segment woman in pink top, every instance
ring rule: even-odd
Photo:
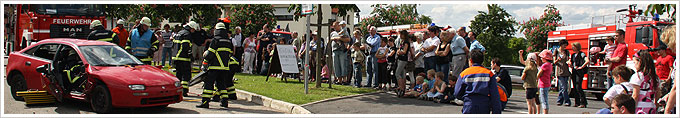
[[[538,73],[538,84],[540,96],[539,97],[541,104],[542,110],[544,114],[548,114],[548,95],[550,88],[550,83],[551,79],[550,75],[552,72],[552,62],[551,64],[552,58],[552,54],[550,50],[544,49],[539,55],[540,59],[541,57],[541,62],[538,63],[543,63],[540,67]]]

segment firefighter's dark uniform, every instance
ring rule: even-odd
[[[96,26],[93,31],[88,35],[87,39],[90,40],[95,40],[109,42],[116,44],[119,42],[119,39],[117,35],[111,31],[110,30],[106,30],[103,26]]]
[[[158,50],[159,40],[157,40],[157,38],[153,33],[153,31],[149,29],[145,31],[141,30],[141,26],[139,26],[131,31],[127,41],[125,49],[131,52],[131,54],[147,65],[151,64],[153,53]]]
[[[231,59],[233,45],[228,35],[228,29],[215,29],[215,35],[207,51],[207,55],[204,56],[203,62],[208,65],[207,70],[207,76],[203,82],[204,82],[202,97],[202,103],[196,107],[207,108],[210,101],[216,94],[220,96],[222,104],[219,106],[228,107],[228,96],[229,92],[225,84],[229,83],[231,82],[225,82],[225,80],[230,80],[229,76],[231,72],[230,73],[229,63]],[[231,87],[233,93],[233,82]],[[215,88],[220,91],[215,92]]]
[[[64,65],[63,71],[65,74],[69,85],[67,89],[70,90],[78,90],[78,91],[82,90],[81,85],[85,79],[80,79],[82,74],[84,71],[84,69],[82,65],[82,62],[79,57],[75,50],[72,50],[68,52],[68,56],[66,58],[63,63],[65,63]]]
[[[177,48],[177,52],[175,56],[172,57],[173,63],[176,68],[176,77],[181,80],[181,85],[183,88],[183,96],[187,96],[188,90],[188,82],[191,78],[191,61],[190,56],[191,50],[190,31],[191,29],[189,25],[185,25],[183,30],[179,31],[175,37],[176,38],[172,41],[175,43],[174,48]]]

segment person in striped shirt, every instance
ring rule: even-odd
[[[491,71],[485,68],[480,64],[484,61],[484,56],[482,52],[478,50],[474,50],[470,52],[470,57],[469,64],[472,66],[462,71],[456,83],[455,88],[454,95],[455,97],[464,101],[463,105],[462,114],[489,114],[490,112],[494,114],[501,114],[501,104],[500,97],[498,89],[496,85],[496,80],[492,78],[493,74]]]

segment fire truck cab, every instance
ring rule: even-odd
[[[574,42],[579,42],[582,46],[581,52],[584,52],[590,60],[590,64],[587,72],[582,82],[582,89],[586,92],[594,94],[598,99],[602,99],[602,97],[607,90],[607,69],[608,65],[604,62],[604,54],[591,53],[589,50],[594,48],[598,48],[604,50],[605,45],[607,45],[606,39],[615,35],[616,30],[621,29],[625,31],[625,42],[628,48],[628,58],[626,58],[626,65],[630,68],[634,68],[634,64],[632,60],[632,55],[641,50],[656,48],[661,45],[666,45],[661,42],[659,37],[665,28],[675,24],[671,20],[651,20],[651,17],[639,16],[632,18],[624,14],[617,14],[613,15],[609,15],[593,17],[591,24],[565,26],[559,27],[555,30],[548,33],[547,49],[554,50],[559,49],[558,40],[566,39],[570,44]],[[575,52],[570,45],[566,49],[573,53]],[[672,56],[676,55],[668,51],[668,52]],[[658,56],[652,53],[653,57],[655,58]],[[573,88],[572,82],[569,82],[572,87]]]
[[[7,46],[9,51],[17,51],[41,40],[51,38],[67,38],[86,39],[87,35],[91,32],[89,25],[93,20],[98,20],[102,21],[102,24],[106,24],[104,12],[104,5],[96,4],[15,4],[15,9],[8,23],[13,24],[13,29],[9,30],[12,32]]]

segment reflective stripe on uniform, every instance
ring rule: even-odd
[[[177,53],[173,58],[172,56],[172,60],[181,61],[191,61],[191,59],[189,58],[179,57],[179,55],[183,53],[182,51],[184,47],[180,45],[180,47]],[[190,40],[173,40],[173,42],[178,43],[189,43],[190,47],[191,45]]]
[[[212,94],[214,91],[213,90],[205,89],[203,91],[204,95],[206,93]]]
[[[211,98],[214,96],[211,94],[205,94],[205,93],[201,95],[203,98]]]
[[[231,59],[228,64],[230,65],[234,64],[238,65],[240,63],[237,61],[236,60],[234,57],[231,57]]]
[[[225,66],[221,58],[221,57],[218,52],[222,51],[226,51],[230,53],[232,53],[231,49],[227,48],[219,48],[216,50],[212,48],[210,48],[207,50],[215,54],[216,57],[220,65],[221,66],[209,66],[208,69],[221,70],[231,70],[226,66]],[[203,62],[208,62],[206,61],[205,61]]]
[[[190,61],[190,59],[189,58],[177,57],[172,57],[173,60],[180,61]]]
[[[213,70],[231,70],[227,67],[224,67],[214,66],[209,66],[208,69]]]
[[[220,90],[219,93],[221,94],[220,97],[221,98],[229,98],[228,95],[229,92],[226,90]]]
[[[104,39],[100,39],[97,41],[102,41],[111,42],[112,40],[112,38],[102,38]]]
[[[213,97],[213,92],[215,91],[212,90],[204,89],[202,95],[202,97],[206,98],[210,98]]]
[[[69,80],[70,83],[74,83],[75,81],[79,79],[79,77],[71,78],[71,73],[75,68],[80,66],[81,65],[77,65],[73,66],[70,70],[64,70],[67,74],[67,76]]]
[[[145,58],[139,60],[141,61],[150,61],[154,60],[150,57]]]
[[[186,81],[181,81],[181,84],[183,88],[188,89],[189,87],[188,86],[188,82]]]

